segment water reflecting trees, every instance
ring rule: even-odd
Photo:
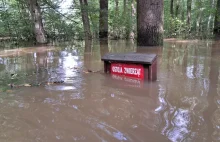
[[[150,138],[156,141],[171,141],[175,142],[188,141],[219,141],[219,92],[220,80],[219,74],[220,70],[218,43],[212,45],[211,42],[186,43],[182,42],[166,42],[164,48],[137,49],[137,52],[158,53],[158,81],[149,83],[150,82],[133,81],[130,79],[121,80],[121,77],[114,77],[101,73],[87,73],[82,71],[88,69],[95,70],[102,70],[103,66],[101,60],[101,56],[108,52],[132,52],[136,50],[132,44],[128,46],[128,43],[122,41],[117,43],[111,40],[108,44],[101,44],[95,41],[89,41],[72,44],[64,44],[53,50],[47,50],[50,48],[37,48],[20,50],[20,53],[13,54],[8,51],[9,56],[0,58],[0,63],[3,67],[0,74],[1,76],[5,75],[5,72],[21,74],[27,73],[31,76],[19,80],[24,83],[30,80],[37,82],[44,80],[51,81],[59,79],[64,80],[64,84],[46,84],[41,86],[28,88],[16,88],[10,93],[0,96],[0,117],[3,122],[0,128],[9,140],[13,140],[12,134],[26,134],[27,136],[24,142],[32,140],[36,137],[46,140],[54,141],[58,140],[69,141],[73,140],[116,141],[145,141]],[[0,135],[0,139],[4,139],[3,135]],[[20,131],[15,131],[18,127]],[[79,50],[84,47],[85,50]]]
[[[210,89],[208,98],[209,106],[209,107],[206,113],[211,116],[211,118],[209,117],[207,118],[212,125],[209,125],[209,130],[210,132],[209,139],[213,141],[218,141],[220,140],[220,136],[219,123],[220,125],[219,118],[219,94],[220,70],[220,64],[218,61],[218,56],[219,51],[217,50],[219,43],[220,42],[214,42],[212,46],[212,52],[211,57],[212,55],[210,70]]]
[[[162,134],[168,137],[172,141],[206,141],[210,139],[208,138],[210,129],[209,128],[210,125],[205,115],[210,118],[209,115],[205,114],[206,110],[209,108],[210,104],[208,100],[208,97],[210,89],[210,76],[211,58],[210,60],[211,52],[210,43],[196,43],[197,46],[192,48],[192,44],[176,43],[171,43],[166,46],[166,44],[159,62],[161,63],[159,76],[160,80],[160,88],[162,94],[159,96],[161,101],[161,106],[163,109],[159,109],[163,122],[161,124],[161,128]]]

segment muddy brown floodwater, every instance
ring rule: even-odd
[[[220,41],[168,41],[164,42],[164,47],[144,48],[136,48],[133,42],[125,41],[109,41],[108,45],[104,42],[92,42],[84,44],[84,42],[77,42],[57,44],[55,47],[21,48],[12,50],[4,50],[0,52],[0,86],[2,91],[0,97],[0,142],[71,142],[75,141],[82,142],[115,142],[119,141],[138,142],[208,142],[220,140]],[[139,80],[124,77],[107,75],[103,73],[103,64],[100,59],[106,52],[130,52],[153,53],[158,54],[158,79],[154,82],[143,82]],[[31,84],[32,88],[27,85],[10,88],[7,84],[19,85],[20,84]],[[87,73],[87,69],[100,72]]]

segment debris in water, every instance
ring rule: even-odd
[[[88,72],[95,72],[93,71],[88,69]]]
[[[23,86],[27,87],[31,87],[33,85],[29,84],[23,84]]]
[[[13,93],[13,90],[8,90],[5,92],[9,93]]]
[[[72,67],[75,69],[79,69],[79,67]]]
[[[48,85],[55,84],[60,84],[65,82],[62,80],[60,81],[47,82]]]
[[[60,81],[55,81],[52,83],[57,84],[64,83],[64,81],[62,80]]]
[[[90,72],[87,71],[82,71],[87,74],[88,73]]]
[[[89,69],[87,70],[82,71],[87,74],[88,73],[94,73],[101,72],[101,70],[95,71],[93,71]]]

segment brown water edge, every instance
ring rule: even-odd
[[[140,48],[137,49],[133,42],[125,41],[108,41],[100,42],[95,41],[88,43],[68,44],[49,51],[45,48],[29,50],[26,55],[26,50],[21,54],[17,54],[7,57],[0,57],[0,64],[5,67],[0,71],[2,77],[5,73],[12,74],[17,73],[18,77],[24,74],[28,74],[27,78],[23,77],[20,83],[26,83],[51,82],[63,79],[64,83],[58,84],[46,84],[35,87],[25,87],[15,88],[0,95],[0,141],[3,142],[51,142],[60,141],[64,142],[77,141],[120,141],[149,142],[170,141],[177,142],[186,141],[207,142],[219,140],[219,116],[220,112],[219,107],[219,86],[220,88],[219,61],[220,57],[219,42],[204,41],[194,42],[165,42],[164,47]],[[108,75],[102,73],[90,73],[82,72],[86,69],[97,71],[99,70],[103,71],[103,64],[100,59],[104,54],[110,52],[125,52],[158,53],[158,81],[149,83],[138,80]]]
[[[12,49],[8,49],[0,50],[0,57],[4,57],[15,56],[21,56],[26,54],[30,54],[38,52],[44,52],[53,50],[57,50],[58,48],[53,47],[55,46],[45,46],[47,45],[43,46],[29,47],[22,48]]]
[[[163,40],[166,42],[177,43],[197,43],[202,41],[198,39],[190,40],[184,39],[186,40],[175,38],[168,38]],[[212,41],[210,40],[206,40],[210,42]],[[203,43],[205,41],[204,39]]]

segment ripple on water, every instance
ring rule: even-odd
[[[58,85],[48,85],[44,87],[48,90],[57,91],[71,91],[76,89],[76,87],[72,86]]]

